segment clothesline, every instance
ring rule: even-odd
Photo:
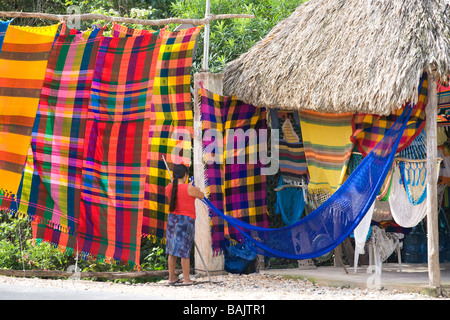
[[[0,11],[0,17],[11,18],[37,18],[51,20],[64,21],[75,18],[82,20],[103,20],[112,22],[129,23],[134,24],[158,26],[172,24],[184,24],[201,25],[208,24],[214,20],[245,18],[254,18],[255,16],[251,14],[232,14],[208,15],[202,19],[191,19],[171,18],[156,20],[137,19],[121,17],[114,17],[100,14],[96,14],[88,13],[90,14],[71,15],[67,14],[63,15],[32,12],[10,12]]]

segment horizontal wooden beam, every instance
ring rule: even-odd
[[[103,20],[113,22],[137,24],[142,25],[161,26],[171,24],[185,24],[200,25],[207,24],[214,20],[245,18],[254,18],[255,16],[251,14],[230,14],[210,15],[202,19],[191,19],[171,18],[156,20],[137,19],[121,17],[115,17],[98,14],[91,14],[93,13],[76,15],[77,14],[69,15],[62,15],[33,12],[12,12],[0,11],[0,17],[11,18],[36,18],[49,20],[64,21],[71,20],[75,18],[81,20]]]

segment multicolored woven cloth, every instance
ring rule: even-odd
[[[345,175],[350,157],[353,148],[353,144],[350,140],[350,136],[352,132],[351,121],[353,114],[349,113],[339,114],[326,114],[310,111],[302,111],[299,114],[305,152],[309,175],[308,192],[313,193],[318,193],[333,194],[344,181]]]
[[[34,157],[34,163],[43,184],[57,209],[57,213],[53,218],[47,217],[45,221],[68,230],[72,233],[77,230],[80,209],[81,179],[85,138],[85,130],[91,87],[93,79],[95,60],[103,31],[103,29],[95,29],[95,30],[77,34],[57,36],[50,55],[32,136],[32,145]]]
[[[161,30],[161,47],[158,55],[151,107],[152,108],[150,126],[147,172],[145,191],[145,202],[143,226],[143,235],[164,241],[168,210],[168,205],[165,198],[165,187],[171,180],[162,157],[164,156],[171,171],[174,164],[182,163],[189,166],[191,158],[190,152],[193,130],[193,117],[190,88],[191,80],[191,68],[194,49],[201,27],[196,27],[188,29],[172,32],[165,30]],[[177,155],[176,159],[172,157],[175,145],[185,152],[174,150]]]
[[[195,45],[202,26],[172,32],[165,30],[161,30],[162,37],[160,49],[157,62],[155,78],[152,101],[152,118],[159,120],[193,120],[190,85],[191,85],[191,68]]]
[[[14,197],[17,193],[22,176],[31,139],[31,134],[39,102],[40,95],[46,71],[47,63],[59,24],[46,27],[27,27],[9,26],[5,35],[0,56],[0,187],[6,196]]]
[[[255,132],[258,139],[259,129],[267,129],[265,108],[257,108],[239,101],[234,97],[222,97],[203,88],[199,90],[204,134],[203,140],[205,175],[208,199],[221,210],[228,214],[259,227],[268,227],[266,208],[265,177],[262,173],[263,166],[259,160],[255,161],[254,155],[258,154],[259,148],[251,143],[253,138],[246,139],[242,134],[250,136],[251,132]],[[242,237],[235,228],[228,225],[211,213],[213,235],[212,240],[213,249],[216,253],[225,249],[226,242],[225,238],[241,241]],[[205,138],[209,130],[215,130],[224,137],[223,141]],[[256,138],[253,142],[261,142]],[[217,161],[212,161],[215,156]]]
[[[130,264],[139,268],[140,249],[144,200],[144,188],[146,172],[152,89],[156,62],[156,54],[160,45],[158,33],[136,37],[113,38],[107,37],[102,38],[97,57],[86,126],[86,137],[82,178],[81,206],[78,233],[79,246],[84,256]]]
[[[138,36],[151,34],[155,32],[155,31],[146,30],[129,28],[125,26],[115,23],[113,24],[112,33],[113,37],[123,37]]]
[[[270,112],[272,130],[279,130],[279,164],[281,175],[284,181],[288,183],[295,182],[300,182],[305,178],[308,173],[306,158],[304,148],[298,111],[290,111],[276,110],[272,109]]]
[[[450,86],[446,86],[442,84],[438,83],[437,89],[438,101],[438,114],[437,125],[440,126],[446,126],[450,125]]]
[[[367,155],[385,135],[404,110],[404,108],[400,108],[390,115],[388,116],[383,116],[368,114],[355,114],[352,120],[352,124],[353,132],[351,136],[351,139],[363,156]],[[421,132],[425,125],[425,109],[427,102],[427,78],[425,74],[422,80],[422,85],[419,92],[418,101],[413,108],[410,119],[404,132],[397,150],[399,152],[406,148],[416,137]]]
[[[0,53],[1,51],[5,35],[9,25],[12,20],[8,20],[10,21],[0,21]]]

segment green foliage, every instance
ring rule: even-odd
[[[32,245],[32,234],[31,225],[27,218],[11,218],[6,212],[0,212],[0,268],[21,270],[25,268],[27,270],[66,270],[71,263],[70,258],[52,245],[47,243],[42,243],[38,246]]]
[[[6,212],[0,211],[0,268],[5,269],[24,270],[50,270],[67,271],[69,267],[75,265],[75,256],[63,252],[52,244],[42,242],[37,245],[33,244],[31,224],[27,218],[13,218]],[[165,252],[165,246],[160,243],[153,243],[153,241],[145,238],[141,242],[141,270],[167,270],[167,260]],[[105,271],[112,272],[126,272],[133,271],[133,266],[118,263],[112,264],[97,259],[96,261],[79,259],[77,263],[82,272],[90,271],[95,272]],[[143,281],[146,279],[140,279],[135,281]]]
[[[227,63],[239,57],[242,53],[246,52],[258,41],[267,35],[267,34],[277,23],[291,14],[304,0],[231,0],[227,1],[215,0],[211,0],[211,14],[255,14],[255,19],[236,19],[218,20],[211,23],[209,54],[209,68],[211,72],[221,72]],[[172,6],[172,12],[173,16],[181,18],[194,18],[199,19],[204,17],[205,13],[205,0],[176,0]],[[193,63],[193,73],[197,72],[202,69],[203,41],[203,32],[199,40],[197,55]]]

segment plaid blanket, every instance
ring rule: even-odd
[[[145,180],[151,99],[155,65],[155,52],[158,52],[159,42],[158,32],[140,37],[111,38],[107,37],[102,38],[97,57],[86,125],[80,216],[78,233],[79,239],[79,246],[84,256],[89,256],[108,261],[124,262],[139,268],[140,244],[144,198],[144,186]]]
[[[364,157],[369,153],[384,136],[401,114],[404,109],[400,108],[390,115],[386,116],[382,116],[369,114],[354,114],[352,121],[352,126],[353,132],[351,135],[351,139]],[[419,92],[418,101],[413,108],[410,119],[401,139],[397,152],[399,152],[406,148],[412,142],[425,126],[425,109],[427,102],[427,78],[425,74],[422,80],[422,86]]]
[[[152,34],[154,31],[147,30],[135,29],[120,25],[114,22],[112,30],[112,33],[113,37],[123,37],[138,36]]]
[[[203,88],[200,91],[200,98],[204,136],[203,143],[205,166],[205,177],[208,197],[212,203],[227,214],[239,218],[243,221],[262,227],[268,227],[266,211],[265,175],[261,175],[262,164],[253,157],[259,152],[257,145],[250,142],[259,142],[258,139],[252,140],[251,135],[248,140],[237,132],[241,129],[244,134],[252,133],[250,129],[254,129],[257,136],[259,129],[267,129],[265,108],[257,108],[239,101],[234,97],[222,97]],[[213,235],[212,240],[213,249],[216,253],[224,250],[226,243],[225,238],[241,241],[243,236],[233,227],[229,226],[211,213]],[[224,138],[221,142],[217,141],[212,145],[214,139],[205,138],[211,128],[221,133]]]
[[[165,186],[171,181],[162,158],[163,155],[172,171],[174,164],[182,163],[189,166],[191,158],[190,152],[193,130],[193,118],[190,88],[192,59],[194,54],[194,49],[201,27],[195,27],[174,32],[161,30],[161,45],[156,64],[156,69],[151,108],[151,115],[148,154],[145,200],[143,228],[143,235],[155,239],[165,240],[165,233],[168,211],[168,206],[165,196]],[[174,146],[179,146],[175,151],[179,155],[173,159]],[[178,148],[184,150],[178,152]]]
[[[27,27],[9,26],[5,35],[0,56],[0,188],[4,190],[6,194],[12,197],[17,194],[25,164],[28,150],[30,144],[32,128],[35,118],[42,86],[45,75],[47,63],[59,23],[49,27]]]
[[[52,206],[56,207],[58,213],[53,217],[47,217],[45,221],[64,227],[72,232],[77,230],[80,207],[81,179],[83,157],[85,126],[96,57],[102,34],[103,29],[94,29],[96,30],[77,34],[57,36],[50,55],[32,136],[32,144],[34,159],[34,164],[40,177],[52,200]]]
[[[310,111],[301,111],[299,115],[309,175],[308,191],[311,193],[320,193],[333,194],[344,181],[345,175],[350,157],[353,148],[353,144],[350,140],[350,136],[352,131],[351,123],[352,113],[336,114],[326,114]]]
[[[272,130],[279,130],[279,165],[282,178],[286,182],[301,182],[303,177],[305,177],[308,173],[304,147],[302,137],[299,115],[297,111],[270,110],[271,122]]]

